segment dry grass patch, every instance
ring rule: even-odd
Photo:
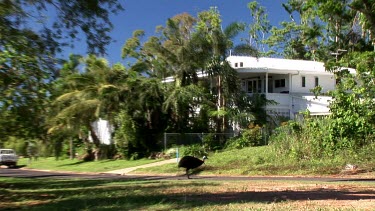
[[[0,197],[2,201],[0,209],[29,210],[55,210],[63,207],[69,210],[372,210],[375,206],[375,180],[364,182],[333,182],[281,181],[277,180],[257,181],[206,181],[202,179],[159,180],[79,180],[27,179],[8,179],[0,178],[1,185],[0,190]]]

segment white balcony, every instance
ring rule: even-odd
[[[302,111],[310,110],[309,111],[311,115],[328,115],[330,112],[328,107],[330,102],[332,98],[328,96],[318,96],[316,97],[312,95],[292,93],[265,93],[267,99],[277,103],[273,105],[266,105],[266,109],[270,115],[276,115],[288,117],[293,119],[295,115]]]

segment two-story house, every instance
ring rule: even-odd
[[[321,93],[325,93],[328,91],[335,89],[336,82],[334,74],[326,70],[322,62],[300,60],[296,60],[273,58],[258,58],[246,56],[230,56],[226,59],[234,69],[236,69],[241,80],[243,90],[249,94],[260,93],[265,95],[267,99],[277,102],[277,105],[267,105],[266,110],[271,115],[283,116],[292,119],[301,111],[309,110],[311,115],[325,115],[329,114],[329,103],[332,97],[326,96],[315,96],[310,90],[317,86],[322,88]],[[355,73],[355,70],[349,69],[350,72]]]
[[[309,110],[311,115],[327,115],[330,113],[329,108],[329,103],[332,98],[328,96],[321,95],[316,97],[310,90],[317,86],[322,88],[321,93],[326,93],[327,91],[334,90],[336,85],[336,80],[333,73],[325,70],[324,63],[315,61],[297,60],[274,58],[258,58],[246,56],[230,56],[226,59],[237,72],[242,84],[242,89],[250,95],[257,93],[264,94],[267,99],[275,101],[278,104],[272,105],[267,105],[266,109],[269,114],[273,116],[282,116],[287,118],[294,119],[296,115],[303,111]],[[103,143],[109,143],[111,130],[106,120],[99,120],[93,123],[96,131]],[[169,83],[174,81],[174,77],[168,77],[163,80],[164,83]],[[198,78],[207,77],[206,74],[199,72]],[[348,69],[354,75],[356,70],[348,68]]]

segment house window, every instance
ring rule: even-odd
[[[261,84],[261,80],[257,79],[251,79],[253,80],[248,80],[247,83],[247,92],[250,93],[261,93],[261,89],[262,85]]]
[[[238,63],[235,63],[235,67],[238,67]]]
[[[256,91],[256,81],[248,81],[248,93],[255,93]]]
[[[242,90],[245,91],[246,91],[246,81],[242,81]]]
[[[315,87],[319,86],[319,78],[317,77],[315,77]]]
[[[240,62],[240,67],[243,67],[243,62]]]
[[[306,87],[306,77],[304,76],[302,76],[302,87]]]
[[[275,80],[275,88],[285,87],[285,79],[277,79],[279,80]]]

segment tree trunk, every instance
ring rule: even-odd
[[[92,139],[96,149],[94,149],[94,151],[95,161],[99,160],[100,150],[100,140],[97,135],[95,131],[90,124],[89,128],[91,136]]]
[[[218,94],[218,100],[217,105],[218,103],[217,109],[219,112],[219,114],[217,122],[217,132],[219,132],[220,133],[225,131],[226,129],[226,121],[225,114],[220,114],[221,112],[219,111],[224,111],[225,107],[225,99],[222,92],[222,76],[219,75],[218,78],[218,88],[217,86]]]
[[[69,141],[70,154],[70,158],[71,160],[74,159],[75,156],[74,155],[73,143],[73,139],[71,137]]]

